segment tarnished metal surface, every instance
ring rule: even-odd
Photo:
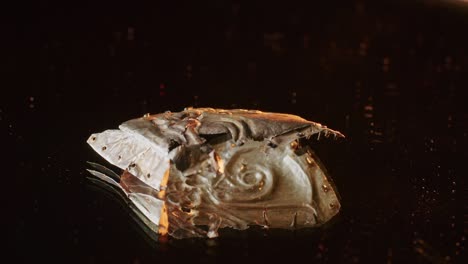
[[[316,134],[325,136],[344,137],[341,133],[293,115],[261,112],[254,110],[226,110],[206,108],[188,108],[180,112],[149,115],[123,123],[118,130],[109,130],[89,136],[88,142],[95,151],[109,162],[124,170],[118,181],[91,169],[91,173],[109,184],[119,187],[131,202],[151,224],[153,231],[178,238],[203,236],[216,237],[218,228],[228,227],[245,229],[252,225],[286,229],[317,226],[326,222],[339,212],[340,205],[335,190],[318,158],[309,147],[300,145],[299,138],[307,138]]]

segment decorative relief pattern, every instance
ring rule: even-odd
[[[294,115],[261,112],[254,110],[228,110],[205,108],[188,108],[180,112],[149,115],[123,123],[118,130],[109,130],[89,136],[88,142],[97,153],[112,164],[124,170],[120,176],[109,175],[109,170],[95,165],[96,170],[88,170],[105,184],[114,186],[127,198],[129,205],[153,232],[178,238],[207,236],[218,237],[218,228],[229,227],[239,229],[245,229],[252,225],[276,228],[296,228],[317,226],[324,223],[338,213],[340,206],[335,190],[318,158],[309,147],[301,145],[299,139],[317,135],[343,137],[341,133]]]

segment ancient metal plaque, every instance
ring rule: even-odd
[[[96,170],[88,170],[107,185],[118,189],[150,231],[164,235],[168,234],[176,238],[197,237],[217,237],[219,228],[228,227],[243,230],[254,224],[266,227],[291,229],[318,226],[326,222],[338,213],[340,205],[336,192],[324,168],[313,151],[307,146],[302,146],[300,139],[323,136],[344,137],[341,133],[294,115],[237,109],[229,110],[206,108],[188,108],[183,111],[148,115],[125,122],[117,130],[109,130],[91,135],[87,142],[104,159],[123,170],[121,176],[95,164]]]

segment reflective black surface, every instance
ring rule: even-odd
[[[4,213],[7,249],[19,262],[43,261],[71,263],[169,263],[185,261],[206,262],[266,262],[274,260],[333,263],[461,263],[466,255],[467,223],[466,183],[467,111],[465,94],[468,86],[468,7],[457,1],[437,1],[404,3],[372,2],[272,4],[268,1],[206,1],[202,3],[180,4],[162,3],[134,4],[38,3],[34,6],[22,6],[11,12],[6,36],[5,81],[0,108],[0,119],[5,185]],[[295,114],[327,125],[347,135],[345,142],[321,141],[312,143],[334,180],[342,199],[342,212],[330,225],[318,230],[287,231],[254,229],[242,232],[225,230],[217,240],[171,240],[158,244],[147,240],[121,205],[86,181],[86,161],[101,161],[85,142],[90,133],[116,127],[122,122],[149,112],[178,111],[187,106],[204,106],[226,108],[248,108]]]

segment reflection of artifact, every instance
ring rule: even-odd
[[[89,171],[104,182],[121,190],[142,221],[152,230],[160,234],[168,234],[177,238],[207,236],[216,238],[218,228],[227,227],[246,229],[250,225],[258,225],[275,228],[296,228],[317,226],[329,220],[339,211],[340,206],[335,190],[327,178],[325,170],[310,148],[301,146],[299,139],[322,135],[344,137],[341,133],[293,115],[263,112],[251,110],[226,110],[206,108],[188,108],[181,112],[150,115],[128,121],[119,126],[120,130],[107,130],[101,133],[91,135],[88,142],[94,150],[111,163],[124,170],[119,178],[93,170]]]

